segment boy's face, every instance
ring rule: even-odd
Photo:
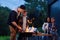
[[[55,21],[55,19],[53,18],[51,18],[51,22],[54,23]]]
[[[27,12],[25,10],[23,13],[23,16],[26,16],[27,14]]]

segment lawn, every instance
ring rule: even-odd
[[[9,40],[11,38],[8,36],[0,36],[0,40]]]

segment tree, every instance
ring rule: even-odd
[[[41,24],[45,21],[44,20],[47,16],[47,1],[45,0],[25,0],[25,5],[28,12],[28,17],[29,15],[30,19],[35,18],[34,25],[39,27],[43,25]]]
[[[0,6],[0,35],[7,35],[9,33],[9,29],[7,23],[9,13],[11,10],[7,7]]]

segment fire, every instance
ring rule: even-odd
[[[30,30],[29,27],[26,27],[26,31],[24,32],[34,32],[34,27],[32,26]]]
[[[26,31],[24,32],[29,32],[29,29],[30,28],[26,27]]]

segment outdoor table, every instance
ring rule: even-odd
[[[26,40],[28,40],[28,37],[37,36],[52,36],[52,34],[44,34],[40,32],[39,33],[33,32],[21,32],[24,38],[25,36],[26,38]]]

